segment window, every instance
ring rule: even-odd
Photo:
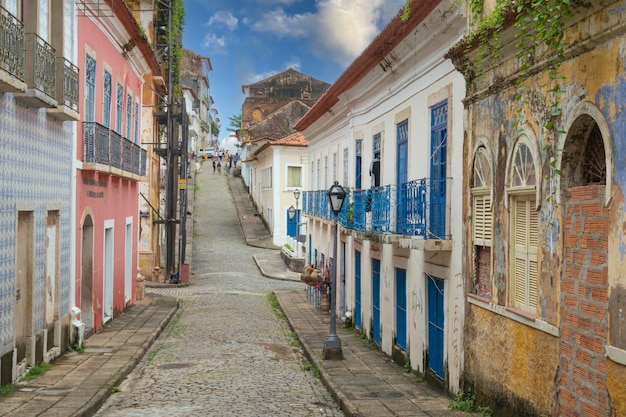
[[[133,102],[132,96],[129,91],[129,93],[127,93],[126,102],[126,138],[130,140],[132,136],[131,137],[132,125]]]
[[[332,182],[337,181],[338,181],[337,172],[337,154],[335,151],[332,156]]]
[[[537,262],[538,242],[538,214],[536,208],[536,174],[533,156],[529,147],[521,139],[514,149],[509,180],[509,186],[511,217],[510,235],[511,283],[510,299],[513,306],[530,313],[536,314],[538,294],[538,266]]]
[[[471,186],[472,204],[472,231],[474,272],[473,293],[483,297],[490,298],[492,293],[491,268],[492,222],[492,173],[490,160],[486,148],[481,146],[477,151],[474,158],[473,177]]]
[[[324,166],[323,170],[324,180],[323,187],[325,188],[329,188],[330,186],[329,182],[328,181],[328,164],[329,166],[328,159],[328,155],[324,156]]]
[[[262,170],[262,185],[261,183],[262,188],[272,188],[272,167],[267,167]]]
[[[318,190],[323,188],[320,181],[321,181],[321,161],[319,158],[317,161],[317,176],[316,174],[317,180],[317,186]]]
[[[380,159],[381,155],[381,133],[378,133],[373,136],[373,158],[376,159]]]
[[[485,148],[481,147],[477,152],[474,160],[473,181],[471,193],[473,200],[472,211],[473,227],[472,229],[474,245],[485,246],[491,246],[492,227],[491,194],[492,174],[488,155]]]
[[[373,136],[373,158],[370,164],[369,175],[370,173],[370,185],[372,188],[377,187],[381,185],[381,133],[378,133]]]
[[[287,187],[296,188],[302,188],[302,168],[299,166],[287,166]]]
[[[349,150],[348,148],[344,148],[343,153],[343,184],[347,186],[349,180],[348,177],[349,154]]]
[[[95,59],[88,55],[86,55],[86,65],[85,88],[85,122],[95,122],[95,93],[96,71],[96,63]]]
[[[134,129],[135,133],[134,142],[138,144],[139,144],[139,105],[137,102],[135,105],[135,118]]]
[[[118,83],[117,86],[116,109],[116,132],[122,135],[122,128],[123,106],[123,86]]]
[[[360,139],[356,140],[355,147],[355,153],[356,157],[355,166],[355,189],[362,189],[362,142],[364,142]]]
[[[103,123],[106,127],[110,127],[111,111],[112,86],[112,80],[111,73],[107,71],[104,72],[103,95],[104,100],[103,105]]]

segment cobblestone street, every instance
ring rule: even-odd
[[[190,219],[194,221],[193,239],[192,284],[188,287],[150,289],[146,291],[179,298],[181,306],[177,314],[140,363],[96,415],[103,416],[343,416],[337,404],[313,372],[304,370],[306,361],[299,346],[294,343],[287,323],[274,314],[268,296],[273,290],[304,289],[301,283],[267,279],[260,273],[251,255],[267,250],[247,246],[243,237],[228,182],[224,175],[214,174],[205,161],[203,170],[196,176],[195,201]]]

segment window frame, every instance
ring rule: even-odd
[[[508,184],[509,216],[509,278],[508,305],[523,312],[536,316],[539,303],[539,267],[538,263],[539,241],[539,222],[537,206],[537,194],[539,174],[537,164],[537,154],[527,136],[523,135],[515,142],[509,161],[507,180]],[[519,265],[523,261],[524,265]]]
[[[303,188],[303,167],[302,165],[292,164],[287,164],[285,168],[286,173],[285,180],[285,185],[287,189],[299,189]],[[290,175],[289,173],[290,169],[299,169],[299,183],[298,185],[294,185],[290,184]]]

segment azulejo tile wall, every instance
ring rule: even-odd
[[[73,132],[76,123],[59,121],[47,115],[45,109],[36,109],[24,106],[14,100],[11,94],[0,95],[0,183],[0,355],[13,349],[13,317],[15,294],[15,280],[17,213],[18,207],[32,207],[34,218],[34,249],[33,328],[36,335],[44,329],[44,287],[45,231],[47,210],[59,210],[60,218],[59,266],[60,314],[61,318],[69,313],[71,294],[70,257],[71,249],[70,245],[72,184]]]

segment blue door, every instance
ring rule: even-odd
[[[295,214],[293,219],[290,219],[288,213],[287,214],[287,236],[294,238],[296,237],[297,229],[297,224],[299,223],[300,211],[299,209]]]
[[[406,351],[407,345],[407,322],[406,299],[407,301],[406,292],[406,270],[398,268],[396,268],[396,345]]]
[[[355,298],[354,319],[355,327],[362,330],[361,305],[361,252],[355,250],[355,257],[354,255],[355,263],[354,267],[355,269]]]
[[[443,379],[444,365],[444,281],[434,277],[428,276],[428,367],[439,378]]]
[[[408,120],[406,120],[397,125],[397,175],[396,184],[397,188],[396,199],[396,232],[402,234],[405,215],[404,204],[405,198],[405,191],[404,184],[406,184],[408,177]]]
[[[446,192],[447,164],[447,136],[448,112],[447,101],[443,101],[435,106],[431,109],[431,182],[429,227],[430,233],[429,238],[441,239],[445,238],[446,224],[445,218],[446,210]]]
[[[372,314],[372,339],[376,345],[380,345],[380,260],[376,259],[372,259],[372,307],[373,305]]]

